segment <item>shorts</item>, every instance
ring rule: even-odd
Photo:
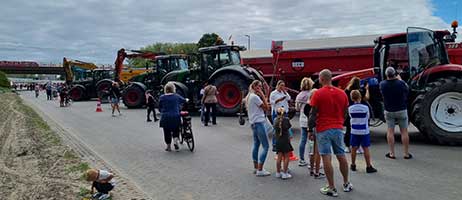
[[[345,153],[343,142],[344,138],[344,134],[342,130],[340,129],[329,129],[327,130],[322,132],[318,132],[316,135],[316,139],[320,155],[328,155],[332,154],[332,150],[335,155],[344,155]]]
[[[351,137],[351,141],[350,143],[352,147],[360,147],[358,146],[365,147],[369,147],[370,145],[370,134],[362,135],[356,135],[352,134]]]
[[[401,130],[402,129],[408,128],[408,115],[407,110],[400,110],[402,111],[390,112],[385,111],[385,118],[388,128],[394,128],[396,124],[398,124]]]
[[[111,98],[111,103],[114,104],[118,104],[119,103],[119,99],[117,98]]]

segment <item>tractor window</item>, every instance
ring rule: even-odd
[[[220,64],[219,62],[218,55],[215,51],[211,51],[209,52],[204,52],[202,57],[204,65],[204,66],[208,71],[212,71],[212,72],[219,68]]]
[[[179,63],[180,69],[185,70],[183,69],[188,69],[188,64],[187,60],[183,59],[179,59],[178,61]]]
[[[230,51],[231,59],[233,65],[239,65],[241,61],[240,59],[240,55],[239,51]]]
[[[433,31],[425,29],[419,28],[408,28],[408,42],[409,62],[411,71],[411,75],[413,76],[421,72],[425,69],[443,63],[447,63],[444,57],[446,55],[444,52],[445,50],[435,37]]]
[[[222,50],[220,53],[220,60],[221,66],[227,66],[231,64],[231,60],[229,55],[229,51],[227,50]]]

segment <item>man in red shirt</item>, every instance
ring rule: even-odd
[[[346,112],[349,104],[348,99],[344,91],[337,88],[332,85],[332,74],[330,70],[324,68],[319,75],[319,80],[323,87],[315,92],[311,98],[310,103],[312,107],[308,124],[308,133],[313,135],[313,129],[316,125],[316,136],[319,152],[322,158],[324,169],[328,182],[328,186],[321,188],[320,193],[331,196],[338,196],[338,194],[334,184],[333,169],[331,159],[332,149],[339,162],[339,167],[344,180],[343,188],[344,192],[350,192],[353,188],[353,187],[348,178],[348,163],[346,158],[343,144],[344,134],[342,130]]]

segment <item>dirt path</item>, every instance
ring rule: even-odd
[[[89,168],[88,162],[92,167],[112,169],[101,160],[83,145],[65,133],[64,130],[59,131],[59,126],[43,121],[39,115],[29,107],[24,105],[21,100],[16,94],[10,93],[0,94],[0,199],[82,199],[88,191],[90,184],[83,180],[82,175],[85,170]],[[116,178],[118,185],[113,193],[113,199],[147,199],[143,193],[127,180],[118,176],[116,171]]]

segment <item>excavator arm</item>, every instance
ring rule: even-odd
[[[72,69],[72,66],[75,66],[83,69],[92,70],[98,68],[95,64],[91,63],[89,63],[77,60],[68,59],[64,57],[63,60],[63,67],[65,71],[65,75],[66,83],[68,84],[72,83],[74,76]]]
[[[117,56],[115,63],[115,74],[114,81],[119,82],[120,82],[120,76],[122,72],[123,68],[123,63],[126,57],[127,58],[143,58],[153,60],[155,60],[155,57],[159,54],[152,52],[143,51],[135,50],[130,50],[131,54],[127,54],[125,50],[123,48],[119,50],[118,49]]]

